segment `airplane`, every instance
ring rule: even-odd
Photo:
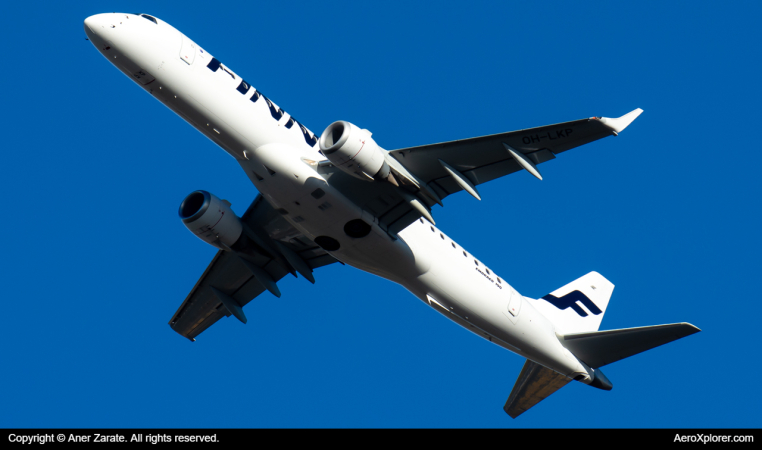
[[[192,341],[221,318],[232,316],[246,324],[245,306],[260,294],[282,296],[277,282],[289,273],[315,283],[314,269],[338,262],[398,283],[431,308],[471,332],[527,359],[503,408],[514,419],[573,380],[605,391],[613,388],[601,367],[700,331],[689,322],[602,331],[598,330],[615,285],[598,273],[593,271],[538,299],[524,297],[504,279],[438,229],[431,208],[461,190],[481,201],[478,185],[523,169],[542,181],[538,166],[571,149],[624,131],[642,112],[641,108],[617,118],[595,117],[504,133],[387,151],[376,143],[370,131],[346,121],[335,121],[319,137],[235,72],[169,24],[149,14],[106,13],[90,16],[83,21],[87,38],[113,66],[232,156],[260,193],[241,217],[234,213],[229,202],[201,189],[191,193],[180,203],[179,217],[191,233],[219,250],[168,323],[175,332]]]

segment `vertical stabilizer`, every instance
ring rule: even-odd
[[[531,301],[532,305],[554,324],[558,333],[576,333],[594,331],[598,330],[607,307],[614,288],[613,284],[597,272],[591,272],[539,299]]]

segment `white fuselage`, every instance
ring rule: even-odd
[[[319,152],[317,137],[231,70],[167,23],[131,14],[114,13],[92,16],[85,20],[85,30],[92,42],[107,59],[139,85],[235,158],[256,187],[274,208],[286,210],[285,219],[308,237],[329,236],[340,241],[340,248],[329,253],[342,262],[398,283],[420,299],[452,320],[488,340],[567,376],[589,382],[592,372],[560,344],[554,326],[514,289],[425,219],[419,219],[400,232],[396,240],[379,227],[373,217],[332,186],[315,169],[315,162],[325,159]],[[342,228],[347,221],[359,218],[373,225],[372,233],[362,238],[349,238]],[[319,198],[311,195],[318,187],[326,193]]]

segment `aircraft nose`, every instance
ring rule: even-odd
[[[104,14],[98,14],[87,17],[84,21],[86,31],[93,31],[97,28],[99,28],[102,26],[103,18]]]
[[[110,26],[112,20],[110,20],[115,14],[104,13],[102,14],[97,14],[86,18],[84,22],[84,28],[86,33],[91,40],[95,36],[100,37],[102,34],[105,26]]]

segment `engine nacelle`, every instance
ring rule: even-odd
[[[383,180],[389,176],[390,170],[385,158],[386,151],[379,147],[371,137],[371,133],[367,130],[360,128],[345,121],[337,121],[328,126],[319,139],[319,146],[322,153],[336,166],[343,171],[357,178],[368,181]]]
[[[185,225],[191,232],[204,241],[220,249],[225,250],[232,248],[242,235],[243,226],[240,220],[231,209],[229,202],[223,201],[208,192],[200,190],[191,193],[182,202],[179,209],[179,215]]]

